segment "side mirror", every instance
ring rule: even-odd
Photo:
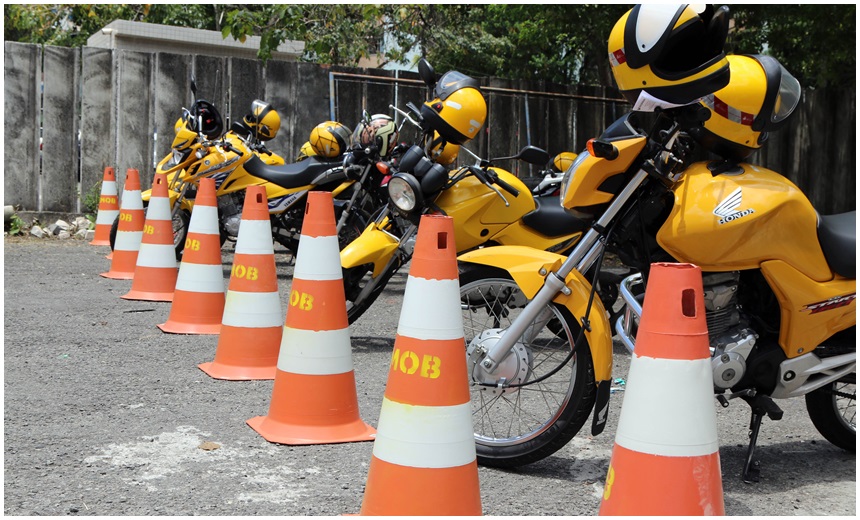
[[[526,146],[521,150],[517,156],[517,158],[531,164],[543,166],[550,162],[550,157],[547,151],[534,146]]]
[[[192,74],[190,83],[191,87],[191,90],[196,100],[197,91],[197,87],[195,78],[193,74]]]
[[[436,82],[436,77],[435,72],[433,68],[425,58],[421,58],[418,63],[418,68],[419,76],[431,89],[435,86]]]

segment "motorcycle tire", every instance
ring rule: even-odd
[[[856,453],[856,410],[855,406],[856,390],[855,386],[856,372],[841,379],[818,389],[805,396],[808,414],[814,426],[822,436],[834,445],[851,453]]]
[[[190,220],[190,213],[184,210],[180,210],[173,218],[174,238],[174,242],[176,253],[176,259],[181,260],[184,247],[188,231],[188,227]],[[119,220],[118,216],[112,224],[110,229],[109,236],[110,247],[113,252],[115,247],[116,235],[118,230]],[[227,237],[222,235],[221,243],[222,245]],[[143,208],[146,209],[146,203]]]
[[[551,302],[538,317],[541,322],[530,329],[531,339],[522,337],[492,376],[485,374],[470,346],[471,339],[488,329],[507,328],[525,306],[527,300],[508,273],[500,269],[466,263],[460,267],[460,290],[464,329],[471,383],[470,389],[478,464],[502,468],[518,467],[544,459],[559,450],[571,440],[587,421],[595,403],[596,391],[593,363],[587,339],[583,336],[578,343],[580,325],[566,308]],[[506,378],[502,387],[496,386],[500,376]]]

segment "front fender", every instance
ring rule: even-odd
[[[518,286],[529,299],[533,298],[543,285],[546,273],[556,269],[562,264],[566,257],[553,253],[522,246],[497,246],[479,249],[460,255],[457,261],[494,267],[507,271]],[[598,382],[611,380],[613,347],[611,329],[603,304],[595,294],[589,316],[590,330],[586,330],[585,334],[590,346],[595,372],[595,378]],[[585,314],[592,285],[575,269],[566,277],[566,286],[571,290],[569,295],[560,293],[552,300],[567,308],[579,322]]]
[[[361,234],[340,252],[342,268],[350,268],[366,264],[372,263],[374,267],[372,276],[375,278],[381,274],[384,268],[397,250],[399,242],[394,236],[382,230],[376,222],[369,225]]]

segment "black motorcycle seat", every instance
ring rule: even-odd
[[[319,175],[328,170],[336,168],[341,168],[342,164],[341,160],[333,161],[321,161],[315,157],[310,157],[300,162],[281,165],[268,165],[254,154],[244,165],[245,170],[250,174],[282,187],[290,189],[312,184]]]
[[[551,196],[535,197],[536,209],[522,217],[523,222],[529,227],[547,237],[556,237],[588,230],[592,220],[579,218],[567,212],[560,204],[560,196]]]
[[[822,250],[827,261],[833,271],[846,278],[856,278],[856,211],[819,217],[818,236]]]

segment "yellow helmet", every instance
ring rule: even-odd
[[[457,71],[448,71],[436,83],[433,94],[435,98],[423,104],[420,111],[425,123],[450,143],[460,145],[474,138],[485,122],[487,114],[487,107],[486,102],[480,90],[478,81]]]
[[[731,69],[731,81],[726,87],[704,98],[702,104],[710,110],[711,116],[704,125],[690,130],[690,134],[706,149],[727,159],[739,161],[748,157],[764,144],[770,131],[775,131],[784,125],[797,106],[801,95],[800,83],[773,57],[760,55],[733,55],[728,57]]]
[[[438,133],[434,131],[432,137],[427,146],[427,154],[430,159],[436,163],[447,166],[454,162],[457,158],[460,150],[460,146],[456,144],[446,142]]]
[[[295,162],[299,162],[309,157],[317,155],[315,150],[309,141],[308,141],[303,144],[297,157]]]
[[[315,155],[331,158],[339,156],[345,152],[349,143],[351,133],[348,127],[336,121],[326,121],[316,126],[311,132],[309,142],[315,152]]]
[[[567,171],[567,170],[576,158],[578,154],[570,152],[562,152],[555,156],[552,162],[554,167],[556,171],[563,173]]]
[[[265,141],[273,139],[280,128],[281,122],[280,117],[276,110],[270,104],[260,100],[253,100],[251,107],[251,112],[244,117],[243,122],[250,130],[252,135],[261,141]]]
[[[608,42],[608,50],[612,73],[623,96],[638,109],[636,104],[643,92],[670,105],[684,105],[696,102],[701,98],[725,86],[729,80],[729,65],[723,49],[728,31],[729,11],[725,5],[715,10],[710,6],[648,3],[636,6],[621,17],[612,29]]]

